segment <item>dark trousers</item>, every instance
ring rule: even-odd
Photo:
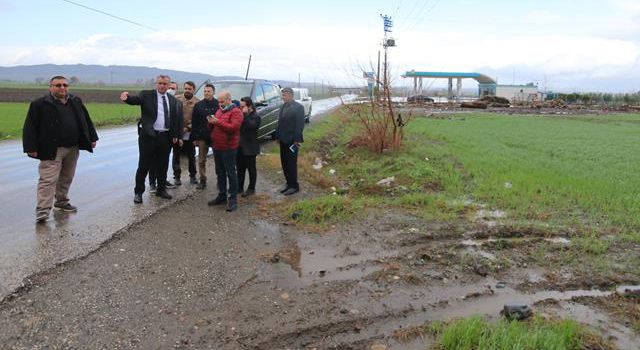
[[[138,137],[139,151],[139,160],[135,178],[136,184],[134,189],[135,193],[143,193],[145,189],[145,179],[151,168],[154,169],[157,181],[157,187],[160,191],[165,190],[166,178],[168,167],[169,155],[171,148],[171,138],[168,132],[162,132],[153,137],[143,134]]]
[[[291,144],[280,143],[280,156],[281,164],[288,188],[292,188],[299,189],[298,179],[297,174],[297,160],[299,151],[293,152],[290,149]]]
[[[226,197],[228,192],[229,198],[234,200],[237,198],[238,188],[238,181],[236,169],[236,154],[237,150],[214,150],[214,155],[215,167],[217,178],[217,185],[219,192],[218,197]],[[229,184],[228,191],[227,190],[227,179]]]
[[[149,168],[148,178],[149,176],[149,184],[151,187],[151,185],[155,186],[156,184],[156,175],[155,166],[153,166]],[[153,163],[151,164],[155,164],[155,160],[151,162]]]
[[[257,178],[256,161],[256,155],[243,155],[241,151],[238,149],[237,158],[237,165],[238,181],[239,191],[241,192],[244,190],[245,174],[248,170],[249,176],[249,184],[247,189],[256,191],[255,190]]]
[[[182,146],[175,144],[173,147],[173,155],[172,162],[173,174],[175,179],[180,179],[181,173],[180,159],[182,155],[186,156],[188,160],[188,165],[189,173],[190,177],[195,177],[196,175],[195,148],[192,141],[184,140]]]

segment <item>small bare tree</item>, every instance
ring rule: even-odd
[[[370,100],[368,104],[354,105],[347,105],[348,110],[357,117],[363,128],[361,133],[355,137],[351,142],[352,145],[365,145],[372,151],[378,153],[382,153],[386,150],[395,150],[401,147],[404,135],[404,129],[411,116],[411,114],[404,118],[400,112],[396,113],[391,95],[391,81],[388,62],[386,52],[383,64],[383,74],[377,82],[381,89],[375,92],[374,97]]]

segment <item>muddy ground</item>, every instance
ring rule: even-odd
[[[593,328],[620,349],[638,349],[638,298],[620,286],[640,284],[634,273],[601,276],[575,267],[542,268],[537,265],[538,259],[553,259],[573,243],[561,233],[516,230],[496,224],[502,213],[484,212],[456,223],[428,222],[403,212],[371,209],[356,221],[322,229],[311,229],[294,225],[281,209],[287,202],[315,195],[319,190],[307,185],[293,198],[279,195],[283,175],[262,166],[257,196],[241,200],[238,212],[228,213],[222,208],[205,205],[214,192],[211,187],[155,214],[129,230],[122,232],[91,254],[30,278],[27,286],[0,304],[0,344],[2,349],[155,349],[178,348],[217,349],[296,349],[305,348],[372,349],[424,349],[434,341],[421,327],[427,322],[481,313],[497,318],[504,304],[517,302],[531,305],[536,313],[553,317],[573,317]],[[544,251],[548,256],[536,257],[533,253],[539,245],[555,247]],[[637,256],[639,251],[612,250]]]

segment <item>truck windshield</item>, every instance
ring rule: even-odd
[[[230,92],[233,100],[239,100],[243,97],[247,96],[251,96],[252,88],[254,83],[249,81],[244,82],[220,81],[218,82],[213,82],[213,84],[216,88],[216,96],[221,91],[225,90]]]

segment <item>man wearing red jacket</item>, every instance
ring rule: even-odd
[[[241,126],[244,118],[240,109],[233,104],[231,94],[227,91],[221,91],[218,95],[219,108],[214,117],[207,117],[214,153],[215,168],[217,177],[217,185],[219,193],[215,199],[209,201],[207,205],[219,205],[227,203],[226,211],[231,212],[237,210],[237,202],[238,182],[236,168],[236,155],[239,144]],[[227,179],[229,186],[227,190]]]

